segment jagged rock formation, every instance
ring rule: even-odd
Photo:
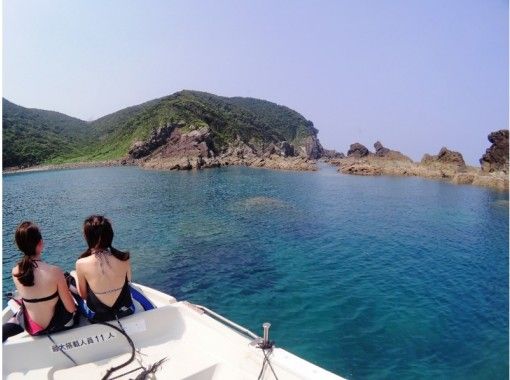
[[[480,162],[482,171],[487,172],[503,171],[504,173],[508,173],[509,165],[509,130],[498,130],[500,131],[493,132],[488,135],[488,139],[492,144],[486,151],[486,153],[481,157]]]
[[[384,147],[380,141],[376,141],[378,142],[374,143],[375,153],[376,156],[381,157],[386,156],[390,151],[389,149]]]
[[[465,162],[461,153],[447,149],[446,147],[442,147],[437,155],[433,155],[425,154],[422,159],[419,166],[422,171],[428,171],[428,176],[433,178],[437,177],[442,178],[453,178],[458,173],[466,172],[466,167]]]
[[[174,124],[168,123],[163,127],[161,127],[156,130],[152,132],[147,141],[137,141],[133,144],[128,152],[129,156],[135,159],[138,159],[146,156],[162,145],[166,143],[172,132],[178,126]]]
[[[366,147],[361,144],[357,143],[351,145],[346,158],[333,159],[329,161],[340,168],[338,170],[346,174],[363,175],[399,175],[399,173],[406,173],[410,170],[409,166],[412,164],[412,160],[408,157],[397,151],[386,148],[378,141],[374,145],[375,153],[371,153]]]
[[[380,141],[378,141],[374,144],[375,152],[375,156],[389,160],[400,161],[405,161],[412,162],[412,161],[409,157],[402,154],[401,152],[389,149],[389,148],[384,147]]]
[[[207,127],[202,127],[185,133],[179,128],[173,128],[171,132],[157,149],[148,153],[147,157],[139,163],[144,167],[177,170],[188,170],[194,168],[199,169],[205,167],[216,167],[220,165],[215,158],[214,146],[211,137],[210,129]]]
[[[134,160],[144,167],[175,170],[187,170],[232,165],[237,165],[302,170],[316,170],[314,161],[323,155],[323,149],[317,137],[318,132],[311,123],[294,111],[276,104],[260,100],[247,98],[226,98],[198,92],[182,91],[161,102],[166,107],[179,113],[178,122],[170,122],[155,131],[144,141],[136,141],[129,150],[126,161]],[[222,111],[211,116],[211,108]]]
[[[292,170],[315,170],[315,163],[306,157],[295,155],[295,147],[286,141],[278,143],[272,143],[264,147],[253,144],[243,142],[239,136],[227,147],[219,148],[214,144],[211,131],[207,126],[185,132],[178,128],[174,128],[163,144],[159,144],[156,149],[139,162],[142,167],[156,169],[185,170],[209,168],[223,166],[239,165]],[[157,146],[151,141],[161,141],[162,137],[168,133],[161,129],[159,135],[155,135],[146,143],[136,143],[130,151],[136,153],[139,146]]]
[[[316,136],[308,136],[302,140],[302,142],[299,148],[300,156],[310,159],[318,159],[322,156],[323,148],[319,142]]]
[[[447,180],[457,184],[470,184],[495,188],[502,190],[508,190],[509,186],[508,175],[502,171],[487,173],[475,168],[466,166],[462,154],[443,147],[437,155],[425,154],[420,163],[415,163],[408,157],[399,152],[384,147],[380,142],[374,143],[375,153],[366,152],[361,144],[352,144],[349,157],[337,158],[327,160],[332,164],[337,166],[339,171],[345,174],[362,175],[370,175],[418,176],[426,178]]]
[[[442,147],[438,154],[439,155],[432,156],[428,154],[425,154],[422,159],[421,162],[422,165],[452,165],[461,169],[466,167],[465,162],[461,153],[447,149],[446,147]]]
[[[350,149],[348,150],[347,155],[349,157],[354,157],[359,158],[367,156],[370,154],[369,150],[363,145],[359,143],[355,143],[350,145]]]

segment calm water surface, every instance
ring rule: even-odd
[[[81,235],[81,222],[90,213],[104,213],[113,220],[116,236],[113,245],[132,252],[134,280],[195,303],[203,304],[259,334],[262,321],[272,322],[272,338],[282,347],[338,374],[355,379],[399,378],[498,379],[508,378],[508,195],[481,188],[408,178],[344,176],[327,167],[316,173],[297,173],[244,168],[226,168],[196,172],[168,172],[144,171],[137,168],[100,168],[3,175],[3,293],[13,286],[8,272],[20,256],[13,243],[13,230],[24,219],[35,220],[42,227],[46,259],[70,270],[84,245]]]

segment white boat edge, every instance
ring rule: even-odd
[[[157,308],[146,311],[137,307],[137,313],[120,320],[122,326],[132,339],[139,353],[131,364],[113,373],[111,378],[141,366],[147,367],[161,359],[165,359],[153,378],[164,379],[203,380],[207,379],[264,380],[275,379],[274,373],[281,380],[308,379],[338,380],[343,378],[313,364],[276,346],[268,354],[271,366],[267,365],[259,378],[264,360],[264,352],[253,343],[258,338],[255,334],[227,319],[203,307],[184,301],[177,301],[174,297],[143,285],[131,284],[146,296]],[[3,379],[97,379],[102,378],[110,368],[128,360],[131,355],[131,349],[125,337],[108,326],[97,324],[85,324],[79,327],[52,335],[53,343],[48,336],[33,337],[24,332],[8,339],[3,345]],[[7,306],[2,313],[3,324],[12,316],[12,310]],[[135,372],[121,378],[136,377]],[[63,350],[70,358],[58,350]]]

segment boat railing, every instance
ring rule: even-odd
[[[207,308],[201,305],[194,304],[192,305],[196,307],[201,310],[208,315],[221,322],[240,333],[253,339],[254,340],[260,340],[261,338],[254,333],[247,329],[226,318]]]

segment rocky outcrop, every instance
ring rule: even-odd
[[[383,158],[387,160],[400,161],[405,161],[412,162],[412,160],[407,156],[398,151],[392,150],[388,148],[384,147],[380,141],[378,141],[374,144],[375,152],[375,156],[378,157]]]
[[[383,157],[387,155],[390,151],[389,149],[384,147],[380,141],[377,141],[374,145],[375,151],[375,155],[379,157]]]
[[[212,167],[219,166],[216,157],[214,145],[211,138],[210,128],[206,127],[195,129],[185,132],[180,128],[174,128],[166,140],[164,145],[161,146],[154,151],[150,153],[150,155],[140,162],[141,166],[149,168],[154,168],[174,170],[189,170],[194,168],[199,169],[205,167]]]
[[[323,149],[323,153],[321,158],[325,159],[326,160],[337,159],[341,159],[345,158],[345,157],[344,153],[333,150]]]
[[[285,157],[294,156],[295,154],[294,146],[288,142],[287,141],[283,141],[278,145],[279,151],[281,156]]]
[[[486,151],[480,160],[482,171],[487,172],[503,171],[504,173],[508,173],[509,165],[509,130],[498,130],[500,131],[493,132],[488,135],[488,139],[492,144]]]
[[[408,157],[399,152],[384,147],[379,141],[374,144],[375,153],[367,153],[362,144],[352,144],[347,157],[330,159],[327,161],[338,167],[338,171],[346,174],[375,176],[379,175],[402,176],[417,176],[425,178],[446,180],[458,184],[483,186],[505,191],[509,190],[509,181],[507,173],[502,170],[490,172],[484,171],[477,168],[466,166],[462,154],[443,147],[437,155],[425,154],[420,163],[415,163]],[[504,141],[504,134],[499,134],[491,139],[497,141]]]
[[[320,143],[316,136],[309,136],[303,139],[302,139],[298,147],[298,155],[305,158],[310,159],[318,159],[322,156],[323,148]]]
[[[427,154],[424,155],[421,161],[421,165],[433,165],[437,164],[444,165],[452,165],[459,168],[465,168],[465,162],[461,153],[447,149],[446,147],[442,147],[438,154],[439,155],[434,156]]]
[[[384,147],[381,142],[377,141],[374,145],[375,153],[369,152],[367,148],[361,144],[357,143],[350,145],[347,158],[333,159],[329,161],[340,168],[338,170],[346,174],[363,175],[411,175],[414,164],[410,158],[397,151],[392,150]]]
[[[225,148],[219,149],[215,146],[210,129],[207,127],[197,128],[191,127],[187,129],[181,128],[173,128],[170,134],[166,139],[164,143],[148,155],[145,155],[147,146],[156,146],[152,141],[156,139],[161,135],[153,136],[145,143],[137,143],[130,151],[137,154],[141,151],[145,154],[138,162],[142,167],[153,169],[180,170],[202,169],[223,166],[231,166],[236,165],[288,170],[316,170],[315,161],[308,158],[307,153],[311,156],[317,156],[322,148],[317,141],[310,140],[308,145],[303,146],[303,155],[297,156],[293,145],[286,141],[277,142],[264,146],[260,146],[253,143],[243,142],[239,136]]]
[[[458,152],[450,150],[445,147],[442,147],[437,155],[433,155],[425,154],[422,159],[419,165],[420,171],[424,173],[426,177],[433,178],[445,178],[452,179],[458,173],[466,172],[466,166],[462,154]]]
[[[174,124],[168,123],[165,126],[161,127],[154,131],[153,131],[147,141],[136,141],[131,147],[128,153],[131,158],[138,159],[149,155],[156,149],[166,143],[172,132],[178,126]]]
[[[350,149],[348,150],[347,155],[348,157],[352,157],[359,158],[367,156],[370,154],[369,150],[363,145],[359,143],[355,143],[350,145]]]

